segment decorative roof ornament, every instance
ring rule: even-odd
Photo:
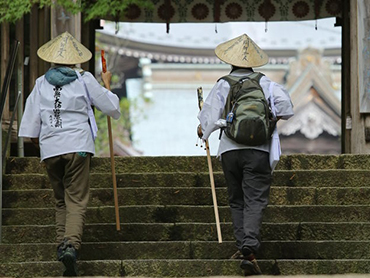
[[[276,11],[276,10],[275,6],[271,3],[271,0],[264,0],[264,2],[260,5],[258,9],[259,13],[265,20],[265,32],[267,32],[267,23],[274,15]]]
[[[314,2],[314,6],[315,22],[315,30],[317,30],[317,21],[319,17],[322,4],[322,1],[320,0],[315,0]]]
[[[285,21],[298,21],[311,20],[334,17],[342,17],[342,0],[239,0],[181,0],[172,1],[170,0],[152,0],[150,10],[145,6],[140,6],[136,4],[128,4],[127,9],[123,12],[119,14],[119,19],[112,12],[100,18],[112,21],[129,22],[137,22],[166,23],[168,32],[170,23],[179,23],[210,22],[215,23],[219,22],[242,21],[258,22]]]
[[[300,107],[299,113],[292,118],[289,124],[282,125],[278,125],[279,133],[285,136],[290,136],[298,132],[302,134],[307,138],[311,140],[317,139],[324,131],[334,137],[341,135],[341,128],[340,123],[336,120],[341,118],[339,116],[334,118],[332,115],[328,114],[324,111],[314,102],[308,102],[304,107]]]
[[[68,32],[65,32],[46,43],[38,49],[37,54],[41,59],[48,62],[57,64],[72,65],[83,63],[89,61],[92,57],[92,53],[84,46],[79,42]]]
[[[216,47],[215,52],[216,56],[221,60],[226,63],[234,66],[247,68],[250,67],[259,67],[267,64],[269,59],[267,54],[248,36],[244,34],[240,36],[220,44]]]

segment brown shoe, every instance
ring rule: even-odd
[[[244,259],[244,257],[242,253],[240,253],[242,252],[238,250],[238,251],[231,256],[230,259],[238,259],[236,260]]]
[[[256,259],[252,259],[254,260],[243,260],[240,265],[244,272],[244,276],[258,275],[262,275],[262,273],[260,269]]]
[[[240,265],[240,267],[244,270],[244,274],[245,276],[258,275],[262,275],[261,269],[260,269],[254,254],[251,249],[247,247],[243,247],[242,249],[243,259]]]

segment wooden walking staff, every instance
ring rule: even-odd
[[[111,169],[113,181],[114,197],[115,208],[116,222],[116,228],[118,232],[120,229],[119,209],[118,200],[117,185],[116,180],[115,169],[115,165],[113,147],[112,131],[111,122],[110,116],[107,116],[108,129],[109,139],[110,156],[111,162]],[[104,55],[104,50],[101,50],[102,67],[102,71],[105,73],[107,70],[106,61]],[[109,84],[105,87],[109,90],[110,90],[110,86]]]
[[[215,188],[214,178],[212,164],[209,145],[207,140],[205,140],[206,151],[207,155],[207,160],[208,164],[210,181],[212,194],[214,210],[218,239],[219,243],[222,243],[222,238],[220,225],[218,209],[216,193]],[[203,103],[203,94],[202,87],[197,88],[198,100],[198,105],[200,110],[202,109]]]

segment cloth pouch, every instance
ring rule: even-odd
[[[270,145],[270,149],[269,156],[271,171],[273,172],[278,163],[280,159],[281,153],[281,149],[279,136],[276,126],[275,129],[273,133]]]
[[[276,125],[272,135],[270,146],[269,159],[271,170],[272,173],[280,160],[281,152],[280,140],[277,128],[277,125]],[[274,119],[276,119],[276,109],[274,104],[273,87],[276,84],[273,82],[271,82],[269,88],[271,107],[271,108]]]

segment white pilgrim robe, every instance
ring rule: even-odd
[[[211,133],[220,128],[222,123],[221,119],[229,91],[230,87],[229,83],[221,78],[214,86],[204,102],[202,110],[199,112],[198,116],[202,129],[203,135],[202,139],[207,140]],[[289,94],[286,91],[283,86],[276,84],[273,88],[274,100],[276,111],[276,116],[280,117],[285,120],[288,119],[294,115],[293,108]],[[249,146],[237,143],[228,137],[223,132],[221,137],[217,156],[228,151],[242,149],[255,149],[267,152],[270,152],[270,142],[259,146]],[[260,84],[267,100],[270,101],[270,97],[269,88],[272,81],[264,75],[260,80]],[[232,76],[238,76],[240,77],[247,76],[253,72],[247,69],[238,69],[231,73]]]
[[[19,131],[18,137],[39,138],[40,152],[41,161],[48,158],[64,154],[78,152],[87,152],[95,155],[95,147],[88,119],[88,97],[83,83],[77,79],[71,83],[58,87],[50,84],[43,75],[37,79],[34,87],[27,99],[26,104]],[[99,84],[92,74],[88,72],[84,72],[82,78],[85,83],[90,95],[91,103],[99,110],[115,119],[120,118],[120,113],[119,100],[117,96]]]

